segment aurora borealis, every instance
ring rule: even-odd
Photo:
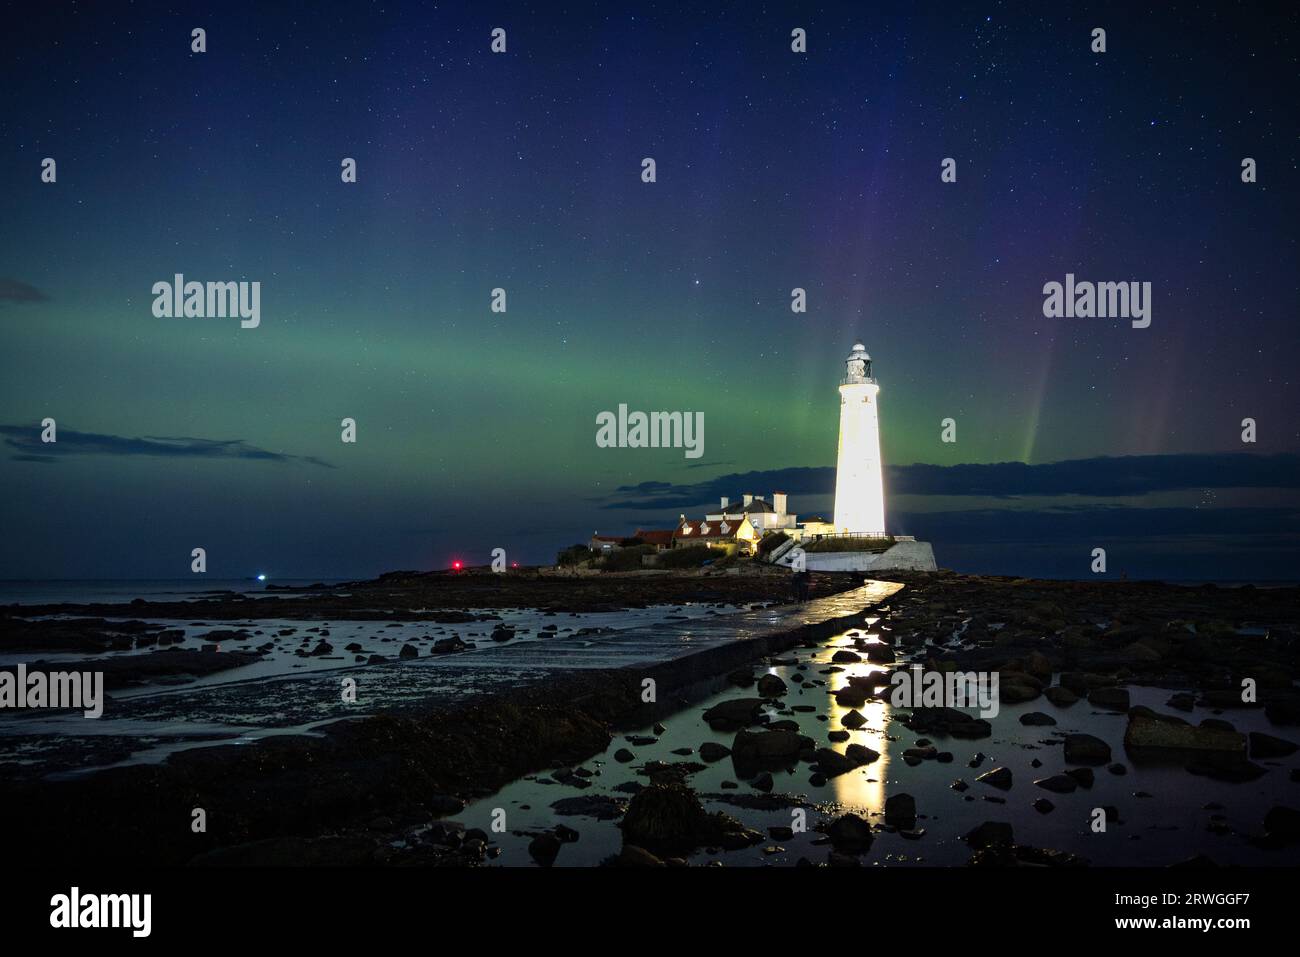
[[[7,24],[0,91],[0,423],[4,578],[185,577],[191,547],[206,547],[212,576],[342,577],[487,560],[492,547],[531,563],[591,534],[670,522],[724,495],[784,489],[801,515],[830,509],[823,471],[834,464],[839,370],[853,341],[865,342],[879,379],[890,530],[930,538],[942,564],[968,571],[1085,575],[1087,548],[1106,545],[1116,569],[1165,578],[1300,578],[1300,487],[1297,368],[1295,15],[1200,6],[1136,13],[1123,3],[1082,12],[995,3],[951,9],[849,4],[733,4],[711,14],[692,4],[331,4],[312,14],[241,2],[191,12],[164,4],[23,4]],[[1151,323],[1043,316],[1043,284],[1066,276],[1151,283]],[[153,316],[151,286],[178,273],[200,280],[261,282],[261,322]],[[704,452],[597,447],[596,415],[620,406],[703,413]],[[978,489],[958,481],[919,483],[917,466],[987,466]],[[808,53],[790,52],[791,28],[808,30]],[[39,443],[44,417],[58,421],[59,443]],[[488,50],[492,27],[508,31],[507,53]],[[40,182],[41,158],[57,159],[57,183]],[[357,183],[339,181],[342,158],[357,159]],[[1242,157],[1258,161],[1258,183],[1241,182]],[[191,28],[206,29],[207,53],[190,52]],[[342,418],[356,419],[358,442],[340,442]],[[1095,26],[1108,30],[1105,54],[1088,49]],[[808,312],[791,313],[793,288],[807,289]],[[1138,488],[1114,480],[1116,472],[1155,476]],[[957,159],[956,183],[939,181],[944,157]],[[496,287],[509,292],[505,314],[488,309]],[[656,159],[657,182],[641,182],[642,158]],[[940,441],[942,419],[955,419],[957,442]],[[1240,441],[1245,417],[1257,421],[1257,442]]]

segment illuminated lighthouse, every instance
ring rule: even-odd
[[[878,399],[879,387],[872,375],[872,361],[863,344],[857,343],[846,360],[846,374],[839,384],[841,404],[834,512],[834,524],[837,532],[882,537],[885,533],[883,485],[879,435]]]

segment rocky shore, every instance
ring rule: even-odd
[[[0,803],[22,826],[10,844],[21,861],[192,864],[543,864],[584,862],[647,865],[702,863],[843,865],[913,862],[1054,866],[1105,862],[1211,863],[1221,856],[1267,864],[1297,864],[1297,741],[1300,596],[1297,589],[1193,588],[1129,582],[1054,582],[940,574],[896,576],[907,587],[854,620],[837,620],[652,669],[585,670],[447,708],[431,707],[332,723],[317,736],[290,735],[184,751],[159,764],[124,767],[59,781],[5,775]],[[353,601],[402,614],[492,606],[466,600],[472,590],[504,587],[516,604],[529,589],[554,608],[697,595],[711,601],[774,597],[784,580],[646,579],[621,586],[605,578],[562,583],[427,582],[422,575],[398,604],[391,583],[339,597],[282,599],[280,603]],[[998,672],[1001,712],[992,719],[951,707],[894,708],[886,703],[890,670],[918,662],[929,669]],[[1117,838],[1109,843],[1086,836],[1094,804]],[[1160,782],[1164,793],[1116,790],[1147,779]],[[503,809],[514,819],[505,832],[492,828],[493,812]],[[643,701],[644,678],[658,680],[658,702]],[[823,594],[855,583],[816,577]],[[1198,786],[1227,800],[1188,800]],[[205,811],[206,831],[190,827],[196,807]]]

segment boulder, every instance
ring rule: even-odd
[[[862,744],[853,743],[855,744],[849,744],[845,750],[845,756],[856,765],[860,766],[871,763],[880,758],[880,753]]]
[[[703,718],[714,731],[738,730],[756,722],[760,715],[764,702],[763,698],[740,698],[721,702],[704,712]]]
[[[759,695],[764,698],[775,698],[785,695],[789,689],[786,683],[778,676],[774,674],[765,674],[758,679],[756,689]]]
[[[853,854],[862,853],[870,849],[874,836],[870,826],[862,817],[852,813],[848,813],[830,823],[825,830],[837,852]]]
[[[1058,707],[1069,707],[1075,702],[1079,700],[1079,696],[1069,689],[1057,684],[1043,691],[1043,697]]]
[[[817,770],[828,778],[837,776],[855,770],[859,765],[846,755],[829,748],[822,748],[815,751],[814,762]]]
[[[986,821],[976,827],[966,834],[963,839],[968,845],[977,850],[1000,845],[1010,846],[1014,843],[1013,830],[1011,823]]]
[[[1058,722],[1051,716],[1041,712],[1028,712],[1020,716],[1019,721],[1022,725],[1029,726],[1054,726]]]
[[[1297,746],[1294,742],[1259,732],[1251,732],[1249,735],[1250,757],[1254,759],[1263,759],[1287,757],[1297,750]]]
[[[1034,785],[1050,792],[1060,794],[1073,793],[1077,788],[1077,782],[1071,777],[1064,774],[1060,774],[1033,781]]]
[[[1010,789],[1014,783],[1012,773],[1007,767],[997,767],[977,777],[976,781],[1005,791]]]
[[[773,730],[753,732],[742,730],[736,733],[731,749],[731,756],[737,764],[755,763],[755,764],[791,762],[797,759],[802,749],[814,746],[812,739],[789,730]]]
[[[1111,759],[1111,750],[1109,745],[1104,741],[1094,736],[1080,733],[1066,735],[1064,742],[1064,757],[1066,762],[1071,764],[1100,765],[1108,763]]]
[[[702,760],[709,762],[715,762],[724,758],[731,754],[731,750],[725,746],[716,742],[709,741],[702,743],[699,747],[698,752]]]
[[[679,785],[653,784],[639,791],[632,799],[620,824],[625,843],[646,849],[655,854],[674,853],[687,853],[702,845],[719,846],[729,849],[736,849],[763,841],[763,835],[747,828],[723,813],[708,814],[692,791]]]
[[[867,719],[856,709],[852,709],[841,717],[840,723],[843,728],[856,729],[863,727],[867,723]]]
[[[916,803],[912,794],[900,793],[891,796],[886,799],[884,807],[884,815],[885,823],[896,828],[912,829],[916,822]]]
[[[1144,708],[1137,708],[1130,715],[1124,741],[1127,748],[1172,749],[1219,752],[1244,755],[1246,748],[1246,738],[1238,732],[1204,725],[1194,726],[1180,718],[1156,713]]]
[[[1285,806],[1274,806],[1266,813],[1264,821],[1264,828],[1269,837],[1284,844],[1288,844],[1300,841],[1300,812],[1293,808]]]
[[[1127,689],[1119,687],[1105,687],[1094,689],[1088,694],[1088,702],[1099,708],[1122,712],[1129,710],[1130,704],[1130,697]]]

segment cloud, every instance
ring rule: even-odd
[[[335,467],[316,457],[291,455],[258,448],[241,439],[227,440],[212,440],[187,437],[129,437],[92,433],[83,433],[61,428],[57,431],[57,442],[48,444],[41,441],[39,426],[0,425],[0,436],[5,436],[4,443],[19,453],[12,460],[49,462],[62,455],[150,456],[157,457],[259,460],[282,463],[299,462],[330,468]]]
[[[977,496],[998,498],[1077,495],[1099,497],[1136,496],[1165,491],[1224,488],[1273,488],[1300,489],[1300,457],[1294,454],[1214,453],[1089,458],[1037,465],[1014,462],[944,466],[923,464],[886,467],[886,484],[889,495]],[[622,510],[647,509],[689,509],[743,493],[768,494],[775,490],[798,496],[834,494],[835,469],[831,467],[782,469],[728,474],[701,483],[683,484],[651,481],[620,487],[601,508]]]
[[[0,303],[13,302],[42,302],[49,301],[49,296],[27,283],[16,280],[0,278]]]
[[[1082,495],[1102,497],[1143,495],[1158,492],[1191,489],[1235,488],[1300,488],[1300,456],[1292,454],[1214,453],[1089,458],[1034,466],[1016,462],[981,465],[938,466],[918,464],[890,470],[890,490],[895,494],[938,495],[971,495],[996,497]]]

